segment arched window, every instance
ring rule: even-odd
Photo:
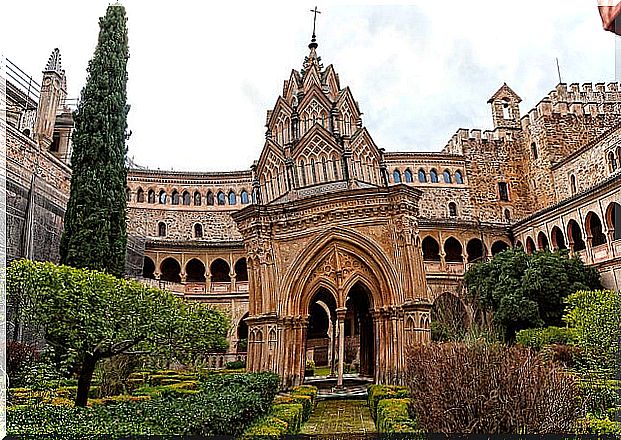
[[[492,244],[491,251],[493,256],[508,249],[509,249],[509,245],[503,241],[502,240],[498,240]]]
[[[401,183],[401,174],[399,170],[397,169],[396,168],[393,172],[393,179],[394,183]]]
[[[199,191],[196,191],[194,194],[194,205],[196,206],[200,206],[201,204],[201,195]]]
[[[449,216],[452,217],[456,217],[457,215],[457,206],[454,202],[450,202],[448,206],[449,210]]]
[[[237,201],[236,198],[236,194],[231,190],[228,195],[229,205],[236,205]]]
[[[586,229],[587,235],[591,237],[591,246],[594,247],[605,244],[607,242],[605,234],[603,233],[603,229],[601,221],[598,215],[591,211],[587,214],[585,222]]]
[[[214,201],[215,202],[213,193],[210,191],[209,190],[206,196],[206,201],[207,205],[212,206],[214,205]]]
[[[532,142],[534,143],[531,143],[531,151],[533,159],[536,160],[538,159],[538,151],[536,143]]]
[[[181,281],[180,275],[181,267],[177,260],[173,258],[169,257],[169,258],[164,259],[160,265],[160,280],[165,281],[180,283]]]
[[[452,183],[451,175],[449,171],[450,170],[444,170],[443,174],[444,182],[448,184]]]
[[[609,203],[606,213],[606,222],[608,226],[609,231],[612,231],[612,240],[621,240],[621,205],[615,202]]]
[[[305,162],[306,161],[302,160],[300,162],[300,174],[301,178],[302,186],[306,186],[307,184],[307,180],[305,170]]]
[[[426,173],[423,169],[419,169],[418,174],[418,179],[420,183],[425,183],[427,182],[427,178]]]
[[[312,159],[311,160],[311,166],[312,180],[314,184],[317,183],[317,176],[315,162],[314,158]]]
[[[525,249],[528,254],[533,254],[535,251],[535,245],[533,240],[531,237],[527,237],[526,242],[526,249]]]
[[[565,240],[562,232],[560,228],[556,226],[554,226],[551,232],[551,238],[552,244],[555,249],[566,249]]]
[[[178,205],[179,203],[179,195],[177,191],[175,189],[172,193],[171,200],[172,205]]]
[[[511,213],[509,209],[505,208],[504,211],[504,216],[505,220],[510,221],[511,219]]]
[[[144,191],[140,188],[138,188],[137,192],[137,196],[136,199],[138,200],[136,201],[141,203],[145,201],[144,198]]]
[[[576,194],[577,190],[576,178],[575,175],[572,174],[570,177],[571,195],[572,195]]]
[[[153,261],[150,257],[146,256],[145,256],[143,260],[143,278],[154,279],[155,279],[154,273],[155,271],[155,265]]]
[[[159,203],[162,204],[166,204],[167,199],[167,195],[165,191],[163,190],[161,190],[159,194]]]
[[[226,203],[226,198],[225,194],[221,191],[217,193],[217,204],[220,205],[225,205]]]
[[[126,201],[131,201],[131,191],[129,187],[126,187]]]
[[[321,158],[322,164],[323,176],[324,182],[326,182],[330,179],[328,179],[328,175],[326,159],[327,158],[323,157]]]
[[[616,170],[617,166],[617,162],[613,151],[610,151],[608,154],[608,160],[610,171],[612,171]]]
[[[155,191],[151,189],[151,190],[148,191],[148,197],[147,195],[148,201],[148,203],[154,204],[155,202]]]
[[[230,267],[228,263],[222,259],[218,258],[211,263],[210,268],[211,277],[211,281],[216,282],[231,282],[230,275]]]
[[[460,170],[457,170],[455,173],[455,182],[458,184],[462,184],[464,183],[463,178],[463,176]]]
[[[428,236],[423,239],[422,243],[423,261],[440,261],[440,248],[438,243],[432,236]]]
[[[409,168],[405,170],[404,173],[405,182],[410,183],[414,180],[413,179],[412,173]]]
[[[484,256],[484,248],[483,244],[481,240],[477,238],[472,238],[467,244],[466,250],[467,254],[467,260],[469,263],[481,261]]]
[[[182,201],[183,205],[190,205],[191,203],[191,197],[189,192],[185,191],[183,192]]]
[[[248,281],[248,277],[247,266],[246,258],[241,258],[235,263],[234,268],[236,276],[236,281]]]
[[[206,281],[205,274],[205,265],[195,257],[186,263],[185,271],[186,275],[186,282],[194,282],[203,283]]]
[[[445,258],[445,262],[463,262],[462,250],[462,246],[460,242],[453,237],[449,237],[445,242],[444,246]]]
[[[248,192],[246,190],[242,190],[241,195],[241,203],[244,204],[248,204],[249,202]]]
[[[586,245],[582,237],[582,233],[579,224],[574,220],[570,220],[567,226],[568,230],[568,234],[567,234],[569,242],[570,247],[573,247],[573,251],[577,252],[586,249]]]
[[[538,249],[541,250],[549,250],[549,243],[547,237],[543,232],[539,232],[538,237],[537,235]]]
[[[507,120],[511,119],[510,116],[509,102],[507,98],[504,98],[503,97],[501,106],[503,114],[503,119]]]
[[[338,164],[339,162],[336,156],[332,158],[332,165],[333,169],[334,177],[335,180],[339,180]]]
[[[202,224],[198,223],[194,225],[194,237],[197,238],[202,238],[203,236],[203,229]]]
[[[161,237],[165,237],[166,235],[166,224],[163,222],[159,222],[158,225],[158,236]]]
[[[431,183],[438,183],[438,175],[436,170],[434,169],[433,168],[430,172],[430,179]]]

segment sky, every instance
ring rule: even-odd
[[[363,121],[377,145],[389,151],[440,151],[458,128],[491,129],[491,114],[486,100],[505,82],[522,98],[521,111],[523,115],[559,83],[555,58],[559,59],[563,83],[615,81],[615,38],[618,50],[620,37],[603,31],[595,0],[456,0],[440,1],[420,0],[393,5],[373,4],[348,4],[332,0],[318,4],[317,33],[318,51],[324,65],[334,64],[342,87],[350,86],[363,114]],[[165,170],[220,171],[247,169],[258,158],[265,141],[266,110],[272,109],[292,68],[300,69],[311,39],[314,4],[298,2],[223,2],[123,0],[128,19],[130,58],[128,64],[129,141],[128,154],[139,165]],[[86,68],[94,50],[99,30],[98,18],[104,15],[109,0],[22,0],[3,3],[0,21],[0,53],[38,80],[52,50],[58,46],[67,78],[69,98],[77,98],[86,80]]]

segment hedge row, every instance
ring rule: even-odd
[[[409,397],[409,392],[407,388],[402,386],[386,385],[370,385],[367,390],[368,394],[367,402],[374,420],[377,420],[377,407],[379,402],[384,399],[406,398]]]
[[[549,326],[551,327],[526,329],[516,332],[516,342],[526,347],[532,348],[538,351],[549,345],[556,344],[564,345],[571,344],[574,338],[574,330],[566,327],[559,327]]]
[[[216,376],[207,380],[195,394],[180,398],[159,397],[137,402],[124,402],[113,405],[99,405],[88,408],[82,408],[42,405],[33,407],[23,406],[12,408],[7,411],[8,435],[60,435],[71,438],[107,434],[116,437],[139,435],[181,435],[210,436],[225,435],[238,436],[255,420],[268,412],[279,384],[278,376],[271,373],[254,373],[245,375]]]
[[[281,396],[274,399],[270,413],[250,426],[243,434],[242,439],[247,440],[260,440],[267,439],[271,440],[283,438],[286,435],[293,435],[299,433],[304,422],[308,420],[313,409],[317,394],[317,388],[313,386],[303,385],[304,386],[294,387],[289,395]]]
[[[410,416],[409,411],[410,399],[406,398],[395,399],[393,398],[379,400],[377,407],[377,414],[376,425],[379,433],[409,433],[417,431],[417,426],[415,422]]]

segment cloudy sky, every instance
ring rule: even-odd
[[[363,121],[378,145],[389,151],[439,151],[458,128],[491,128],[491,119],[486,101],[504,81],[522,97],[522,114],[532,107],[559,82],[555,59],[559,58],[563,82],[607,82],[615,80],[615,36],[602,30],[595,0],[460,0],[438,1],[422,0],[396,6],[372,4],[347,5],[333,1],[320,3],[317,27],[318,51],[325,66],[334,64],[343,88],[349,84],[364,113]],[[222,2],[126,0],[130,47],[128,100],[131,105],[129,153],[137,163],[151,168],[210,171],[247,169],[259,156],[264,140],[266,111],[273,106],[292,68],[300,69],[312,31],[312,5],[299,2]],[[52,49],[59,46],[67,76],[70,97],[78,97],[86,78],[86,67],[96,45],[99,17],[105,14],[109,0],[23,0],[4,3],[0,25],[0,52],[38,79]]]

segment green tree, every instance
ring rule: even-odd
[[[107,8],[106,15],[99,20],[100,30],[97,46],[93,57],[89,63],[87,83],[82,91],[79,105],[74,115],[75,129],[72,135],[73,150],[71,160],[72,170],[71,189],[60,246],[61,263],[76,267],[84,267],[106,271],[117,276],[122,276],[124,272],[126,249],[126,170],[125,166],[126,148],[125,143],[126,121],[129,108],[126,103],[126,94],[128,46],[125,10],[123,6],[113,5]]]
[[[65,363],[78,370],[78,388],[75,406],[85,406],[95,367],[98,361],[119,355],[137,347],[154,352],[169,350],[162,341],[171,340],[177,350],[196,346],[195,350],[211,351],[223,348],[228,328],[228,320],[222,312],[205,306],[188,305],[168,292],[146,286],[134,281],[119,279],[102,272],[23,260],[11,262],[7,274],[7,292],[9,299],[20,297],[25,306],[20,311],[20,318],[30,325],[41,329],[47,342]]]
[[[601,291],[580,291],[573,293],[566,298],[567,307],[566,314],[563,319],[572,330],[573,343],[581,348],[588,368],[608,373],[613,373],[615,369],[615,360],[620,353],[621,335],[621,292],[616,292],[609,290]]]
[[[593,268],[584,265],[578,257],[569,258],[567,251],[549,252],[539,252],[529,255],[521,249],[510,249],[496,255],[489,261],[476,264],[467,271],[464,278],[469,300],[480,310],[493,312],[493,322],[502,328],[507,339],[513,341],[516,331],[526,328],[546,326],[559,326],[563,324],[562,317],[564,306],[563,301],[570,294],[580,290],[593,290],[601,288],[598,272]]]

